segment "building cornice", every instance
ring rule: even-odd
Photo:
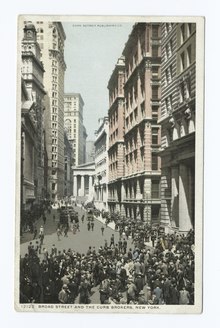
[[[33,59],[33,60],[37,65],[43,73],[45,72],[44,67],[42,62],[37,58],[36,57],[32,51],[22,51],[22,61],[25,58],[29,58]]]

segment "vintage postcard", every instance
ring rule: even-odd
[[[157,313],[202,313],[203,161],[204,69],[204,17],[110,16],[51,16],[23,15],[18,17],[17,76],[17,171],[15,287],[15,310],[20,311],[52,312]]]

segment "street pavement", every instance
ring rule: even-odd
[[[100,246],[104,246],[106,239],[109,245],[110,243],[110,238],[113,233],[115,238],[115,243],[117,243],[119,239],[119,233],[113,230],[113,229],[96,219],[94,221],[94,231],[88,231],[87,227],[87,223],[85,211],[81,208],[77,206],[75,209],[79,214],[80,231],[78,231],[74,235],[71,230],[68,233],[68,237],[61,236],[59,241],[56,233],[57,225],[59,221],[59,214],[56,210],[52,210],[50,214],[46,214],[47,219],[45,225],[43,224],[43,220],[40,218],[36,224],[38,231],[41,225],[43,225],[45,234],[44,241],[42,248],[46,248],[50,254],[50,252],[53,244],[55,244],[58,250],[62,250],[70,248],[81,253],[86,253],[90,245],[93,249],[94,246],[97,251]],[[27,231],[21,239],[20,254],[22,257],[27,253],[28,247],[30,240],[34,245],[36,241],[33,240],[33,234]],[[131,239],[128,239],[128,245],[129,249],[132,246]],[[84,223],[82,223],[81,218],[84,213],[85,216]],[[102,225],[104,227],[104,231],[103,236],[101,229]],[[52,219],[55,213],[55,221]]]

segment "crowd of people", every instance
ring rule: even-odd
[[[83,254],[71,249],[58,250],[54,243],[50,250],[39,246],[39,239],[30,242],[27,253],[20,261],[20,303],[26,303],[70,303],[89,304],[93,293],[98,290],[99,294],[98,303],[105,304],[113,303],[118,304],[194,304],[194,233],[191,229],[186,236],[177,233],[167,234],[158,227],[154,228],[143,222],[138,222],[131,219],[116,219],[116,229],[119,233],[119,241],[116,243],[113,233],[109,240],[105,240],[104,244],[97,249],[90,246],[88,250]],[[128,238],[132,238],[132,248],[128,247]],[[94,222],[94,218],[87,221],[90,226]],[[82,215],[82,224],[84,219],[84,215]]]

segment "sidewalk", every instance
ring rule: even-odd
[[[97,216],[99,217],[95,216],[96,219],[105,225],[106,220],[102,218],[102,216],[101,215]],[[115,223],[114,222],[110,222],[107,226],[108,227],[115,231]]]

